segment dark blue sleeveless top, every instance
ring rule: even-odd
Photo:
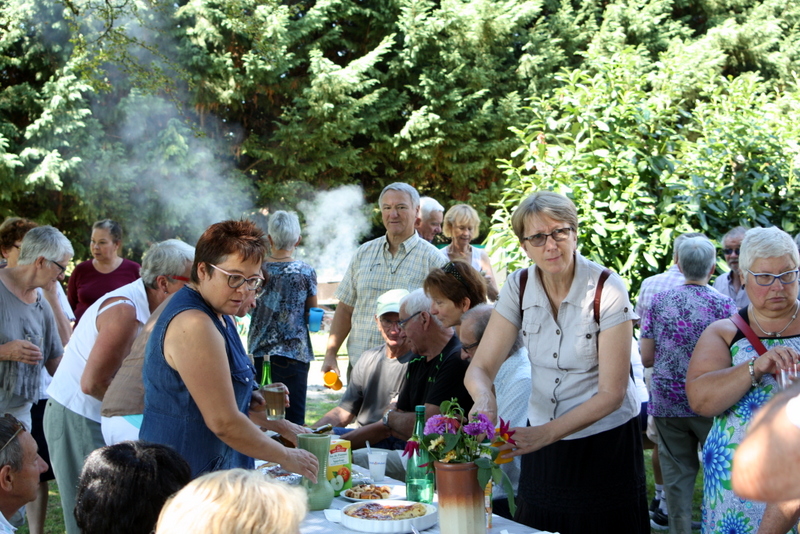
[[[164,338],[167,328],[174,317],[183,311],[197,309],[207,314],[224,339],[237,406],[242,413],[248,414],[255,373],[230,317],[225,316],[222,324],[215,312],[203,299],[200,294],[186,286],[174,295],[155,324],[146,348],[143,370],[143,379],[145,392],[143,421],[139,439],[171,446],[185,458],[191,467],[193,478],[207,472],[239,467],[254,468],[253,459],[236,451],[223,442],[206,426],[201,413],[179,374],[166,363],[163,351]]]

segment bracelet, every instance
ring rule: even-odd
[[[753,357],[748,364],[751,381],[751,386],[755,388],[759,385],[760,381],[757,381],[755,375],[754,365],[757,358]]]

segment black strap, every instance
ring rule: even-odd
[[[525,269],[520,270],[519,281],[519,303],[520,313],[522,314],[523,297],[524,295],[528,279],[528,268],[523,268]]]
[[[606,267],[601,273],[598,282],[595,292],[594,303],[594,319],[599,326],[600,322],[600,310],[601,298],[603,287],[607,278],[611,275],[612,271]]]

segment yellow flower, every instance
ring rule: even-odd
[[[444,438],[441,436],[432,441],[429,446],[428,449],[430,451],[434,451],[445,443]]]
[[[445,455],[441,461],[444,463],[448,463],[452,461],[457,459],[457,454],[455,450],[451,450]]]

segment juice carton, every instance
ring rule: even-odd
[[[339,496],[341,492],[352,487],[351,472],[352,468],[351,457],[351,443],[347,440],[332,437],[330,447],[327,471],[327,479],[330,481],[336,496]]]

